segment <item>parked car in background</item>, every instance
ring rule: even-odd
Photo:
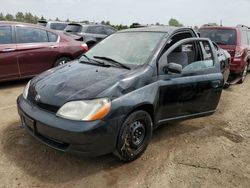
[[[37,25],[44,26],[48,25],[47,24],[47,21],[45,20],[39,20],[37,23]]]
[[[68,24],[67,22],[55,21],[51,21],[47,22],[46,26],[47,28],[59,31],[63,31],[66,27]]]
[[[16,22],[0,22],[0,81],[24,78],[31,77],[40,73],[55,66],[63,64],[78,57],[89,49],[85,43],[73,40],[72,38],[65,35],[49,29],[36,25],[24,23]]]
[[[240,79],[239,83],[243,83],[246,77],[247,73],[250,69],[249,62],[250,64],[250,28],[246,26],[240,25],[236,26],[238,27],[214,27],[208,26],[202,27],[199,31],[199,32],[202,38],[203,37],[209,38],[216,43],[222,48],[226,50],[230,53],[231,57],[231,61],[230,68],[231,74],[234,76],[240,77]]]
[[[97,24],[91,24],[75,23],[72,23],[68,24],[64,31],[67,33],[71,34],[73,38],[74,38],[77,40],[83,41],[87,44],[89,48],[93,47],[93,46],[108,36],[116,32],[116,29],[110,26]],[[76,37],[77,35],[77,39]]]
[[[222,55],[209,39],[199,38],[195,31],[189,28],[161,27],[148,27],[121,31],[111,35],[95,46],[79,59],[70,64],[55,68],[43,73],[30,81],[17,101],[21,122],[30,134],[41,142],[57,150],[91,156],[103,155],[112,152],[124,161],[132,161],[139,157],[146,149],[150,141],[154,128],[169,122],[205,116],[213,114],[218,105],[225,80],[225,71],[221,61],[229,62],[229,56],[217,58]]]

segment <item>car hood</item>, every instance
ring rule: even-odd
[[[114,67],[105,67],[86,64],[75,61],[75,62],[64,65],[47,71],[33,79],[30,86],[29,93],[29,97],[34,101],[41,103],[59,107],[69,101],[78,100],[83,100],[96,98],[100,93],[114,85],[120,80],[126,77],[126,76],[130,71],[125,69]]]

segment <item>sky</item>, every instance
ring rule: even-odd
[[[175,18],[186,26],[200,26],[206,23],[210,23],[214,22],[219,23],[221,19],[224,26],[235,26],[238,24],[250,25],[250,0],[98,0],[21,0],[0,0],[0,12],[5,14],[8,13],[14,14],[19,11],[24,12],[30,12],[35,15],[53,19],[57,18],[64,20],[68,18],[71,20],[80,21],[87,20],[95,22],[101,22],[102,20],[109,21],[113,24],[120,24],[129,25],[135,22],[143,24],[154,24],[158,22],[162,24],[167,24],[170,18]]]

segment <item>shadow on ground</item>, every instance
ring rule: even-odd
[[[21,80],[10,81],[2,82],[0,84],[0,89],[11,89],[13,88],[25,86],[25,84],[30,80],[28,79],[23,79]]]
[[[126,164],[126,163],[121,162],[115,157],[111,154],[99,157],[93,158],[85,158],[74,156],[53,150],[46,146],[38,142],[29,135],[24,129],[19,126],[19,122],[11,124],[4,129],[1,136],[1,141],[4,153],[11,162],[13,162],[20,168],[28,174],[41,180],[41,181],[53,183],[61,183],[65,182],[84,178],[99,172],[103,170],[107,170],[116,168]],[[172,124],[168,126],[163,126],[154,132],[154,136],[152,142],[153,144],[157,144],[157,142],[170,139],[173,137],[178,137],[178,135],[188,133],[186,132],[194,131],[200,128],[185,128],[176,124]]]

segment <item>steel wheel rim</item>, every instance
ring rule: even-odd
[[[141,121],[138,121],[138,120],[131,123],[129,131],[130,139],[130,143],[132,148],[136,148],[136,149],[143,144],[144,141],[146,136],[145,124]]]

